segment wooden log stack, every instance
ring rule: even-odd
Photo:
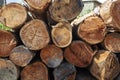
[[[77,17],[81,11],[83,7],[82,0],[23,0],[23,4],[17,3],[10,3],[0,7],[0,13],[0,80],[119,80],[120,78],[120,23],[119,8],[120,0],[108,0],[100,6],[96,13],[95,10],[88,14],[82,17],[78,18]],[[9,28],[15,31],[11,32],[8,28],[8,30],[2,30],[2,27]]]

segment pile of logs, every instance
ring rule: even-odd
[[[92,12],[80,18],[76,18],[82,10],[83,5],[81,0],[24,0],[24,4],[14,3],[10,3],[5,5],[0,8],[0,23],[8,27],[13,29],[14,32],[4,30],[0,29],[0,80],[120,80],[120,41],[120,15],[119,17],[120,9],[119,11],[120,4],[120,0],[108,0],[100,6],[96,13],[95,9],[93,12]]]

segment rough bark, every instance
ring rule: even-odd
[[[29,49],[34,50],[39,50],[43,48],[48,45],[48,44],[50,40],[50,39],[46,26],[47,28],[46,24],[41,20],[35,19],[33,20],[32,20],[24,25],[20,31],[20,35],[21,39],[23,42]]]
[[[78,32],[78,36],[90,44],[97,44],[103,41],[104,38],[107,31],[106,32],[106,27],[103,21],[102,22],[102,18],[101,20],[98,16],[92,16],[88,17],[88,18],[84,20],[84,22],[79,25]]]

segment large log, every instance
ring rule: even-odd
[[[118,0],[108,0],[103,4],[101,6],[100,11],[100,15],[104,21],[106,25],[107,24],[109,26],[111,26],[115,28],[120,30],[120,22],[119,24],[120,20],[119,16],[120,10],[119,9],[120,5],[120,1]]]
[[[49,45],[47,46],[41,50],[40,55],[41,58],[44,63],[49,67],[54,68],[60,65],[60,64],[63,60],[63,53],[62,49],[61,49],[58,47],[54,45]]]
[[[13,34],[9,32],[1,30],[0,31],[0,57],[8,57],[10,55],[10,51],[15,47],[17,43],[15,38]]]
[[[68,44],[69,46],[72,40],[72,28],[70,24],[71,23],[65,22],[60,22],[54,26],[53,27],[52,31],[51,32],[51,36],[54,44],[59,47],[63,48],[68,46]]]
[[[36,19],[32,20],[24,25],[20,31],[20,36],[22,41],[29,49],[34,50],[39,50],[45,47],[46,45],[47,47],[47,43],[48,44],[50,40],[48,32],[46,26],[47,28],[46,24],[41,20]]]
[[[26,21],[27,17],[27,13],[25,8],[19,4],[15,3],[11,3],[9,4],[8,4],[2,7],[0,15],[1,16],[4,18],[5,18],[5,25],[11,28],[18,28],[19,27]]]
[[[21,80],[48,80],[48,72],[47,68],[43,63],[39,62],[35,62],[35,63],[29,65],[24,68],[21,73]]]
[[[79,25],[78,32],[78,36],[90,44],[97,44],[103,41],[104,38],[107,31],[106,32],[106,27],[104,23],[101,18],[100,18],[97,16],[92,16],[88,17],[88,18],[84,20],[84,22]]]
[[[94,77],[95,77],[99,80],[114,80],[115,77],[119,74],[120,70],[120,65],[118,59],[115,54],[114,54],[109,51],[101,50],[97,52],[93,60],[93,62],[90,67],[90,71]]]

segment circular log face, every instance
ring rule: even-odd
[[[43,63],[39,62],[36,62],[32,64],[25,67],[21,73],[21,80],[48,80],[48,72],[46,67]]]
[[[105,36],[106,32],[106,27],[104,23],[100,18],[96,16],[97,17],[94,16],[92,17],[90,17],[84,20],[84,22],[79,25],[78,32],[79,37],[86,41],[87,42],[91,44],[96,44],[102,42]]]
[[[118,33],[111,33],[109,34],[105,37],[104,44],[106,48],[110,51],[117,53],[119,53],[120,51],[120,34]]]
[[[41,58],[44,63],[49,67],[54,68],[58,66],[59,66],[63,59],[63,51],[59,48],[54,45],[48,45],[48,46],[42,49],[40,55]]]
[[[69,46],[65,49],[64,56],[67,61],[75,65],[75,66],[82,67],[87,67],[91,62],[93,57],[93,53],[94,53],[90,46],[87,44],[81,41],[73,41],[70,46]]]
[[[19,76],[19,72],[18,69],[10,60],[0,59],[0,80],[17,80],[18,76]]]
[[[49,34],[48,34],[46,26],[44,22],[40,20],[36,19],[34,20],[33,20],[24,25],[20,31],[20,35],[21,39],[23,42],[29,49],[34,50],[38,50],[46,46],[49,42],[50,38],[49,39]]]
[[[6,57],[10,55],[10,51],[15,47],[17,42],[16,41],[14,35],[11,33],[6,31],[0,30],[0,57]]]
[[[6,26],[13,28],[16,28],[23,24],[26,20],[27,18],[27,13],[24,7],[19,4],[15,3],[10,3],[12,4],[8,4],[3,7],[2,8],[1,12],[1,16],[5,18],[6,24]]]
[[[49,8],[49,12],[51,17],[54,21],[58,22],[62,20],[71,20],[78,16],[83,6],[81,2],[81,0],[55,0],[51,5]]]

